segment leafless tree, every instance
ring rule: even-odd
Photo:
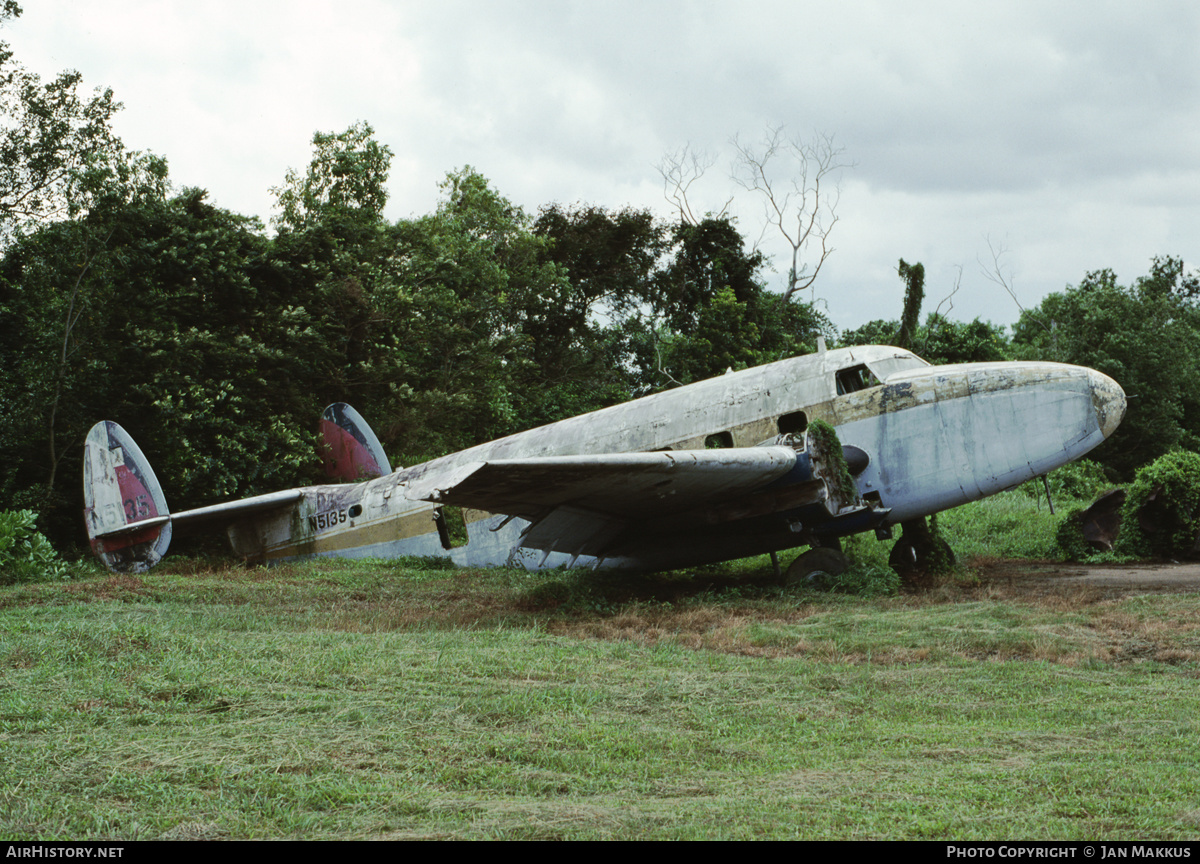
[[[838,220],[836,209],[840,196],[836,173],[852,164],[843,160],[844,148],[837,145],[831,135],[817,134],[807,141],[785,135],[783,126],[767,127],[761,142],[754,144],[743,144],[736,136],[732,142],[738,154],[732,178],[744,189],[761,197],[766,221],[758,242],[773,228],[781,234],[791,249],[791,259],[784,299],[786,303],[795,293],[813,285],[824,263],[834,250],[829,241],[829,236]]]
[[[963,269],[961,265],[956,265],[957,273],[953,288],[949,294],[939,302],[933,314],[942,317],[948,317],[954,308],[953,297],[957,294],[961,287]],[[944,304],[947,307],[943,313]]]
[[[691,186],[705,174],[716,162],[716,157],[706,151],[692,149],[690,144],[665,155],[656,168],[664,180],[664,197],[679,213],[681,221],[687,224],[696,225],[701,221],[693,211],[688,195]],[[723,218],[733,198],[727,200],[716,218]]]
[[[1006,270],[1003,260],[1008,250],[1002,245],[997,246],[989,237],[985,237],[988,247],[991,260],[990,265],[983,261],[979,260],[982,273],[988,280],[1002,287],[1009,295],[1022,313],[1029,313],[1029,319],[1036,323],[1049,333],[1053,335],[1055,327],[1053,320],[1048,324],[1038,315],[1022,306],[1013,287],[1014,281],[1012,274]]]

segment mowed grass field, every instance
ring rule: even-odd
[[[0,588],[0,834],[7,838],[582,839],[838,839],[1195,838],[1200,827],[1200,595],[1134,595],[1061,587],[1047,568],[1006,566],[1004,579],[974,568],[920,593],[870,598],[782,589],[764,559],[704,570],[636,577],[441,569],[428,563],[323,561],[268,569],[170,557],[152,573]]]

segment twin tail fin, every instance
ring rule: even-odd
[[[140,573],[151,569],[166,553],[172,537],[173,520],[188,524],[217,521],[231,523],[255,513],[287,505],[302,496],[302,491],[279,492],[188,511],[171,516],[155,473],[137,444],[122,427],[111,421],[100,421],[87,434],[84,450],[84,515],[89,541],[95,554],[115,573]],[[388,475],[392,470],[379,439],[359,413],[346,403],[334,403],[325,409],[319,425],[326,475],[333,481],[360,481]]]
[[[84,515],[89,541],[94,553],[114,572],[136,573],[148,571],[165,555],[172,536],[170,516],[160,484],[140,448],[122,427],[111,421],[102,421],[91,428],[84,443]]]

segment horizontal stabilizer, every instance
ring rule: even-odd
[[[178,526],[190,528],[197,525],[216,523],[228,524],[250,515],[277,510],[294,504],[304,497],[304,489],[294,489],[250,497],[234,501],[221,503],[172,514],[171,521]]]
[[[97,531],[94,537],[105,539],[131,535],[152,528],[157,528],[172,522],[172,517],[168,515],[151,518],[141,521],[135,522],[119,527]]]

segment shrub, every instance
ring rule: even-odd
[[[1053,500],[1057,501],[1068,498],[1080,501],[1092,501],[1101,493],[1115,486],[1106,476],[1102,467],[1097,463],[1087,460],[1081,460],[1064,465],[1048,474],[1046,480]],[[1041,477],[1022,484],[1019,488],[1022,493],[1031,498],[1037,500],[1044,496],[1044,487]]]
[[[1117,553],[1143,558],[1153,557],[1176,558],[1192,556],[1200,529],[1200,454],[1176,449],[1138,470],[1133,484],[1129,488],[1122,514],[1122,527],[1115,549]]]
[[[1084,539],[1082,531],[1082,516],[1086,508],[1079,507],[1072,510],[1067,514],[1059,525],[1056,534],[1056,541],[1065,561],[1082,561],[1090,557],[1094,551],[1088,542]]]
[[[70,567],[60,559],[48,540],[36,530],[36,513],[30,510],[0,511],[0,584],[14,584],[20,582],[70,578]]]

